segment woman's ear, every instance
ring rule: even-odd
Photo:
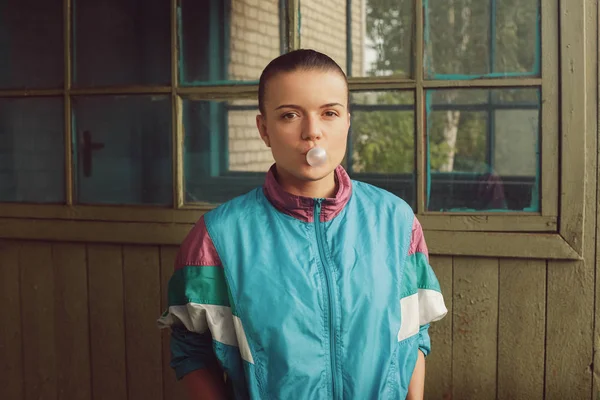
[[[266,146],[270,148],[270,142],[269,137],[267,132],[266,123],[264,116],[262,114],[258,114],[256,117],[256,122],[257,128],[262,139]]]

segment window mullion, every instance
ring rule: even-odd
[[[295,50],[301,48],[300,37],[300,0],[286,0],[286,9],[287,35],[286,33],[287,49],[288,51]]]
[[[178,0],[171,0],[171,104],[172,110],[171,114],[172,120],[172,180],[173,207],[178,209],[184,206],[184,197],[183,192],[184,188],[183,181],[183,142],[181,128],[183,125],[181,107],[181,100],[177,92],[179,84],[179,78],[178,27]]]
[[[559,136],[559,118],[560,114],[559,103],[559,40],[559,17],[558,2],[550,0],[541,0],[541,35],[545,38],[541,42],[541,52],[542,56],[541,67],[542,86],[540,103],[541,107],[540,123],[541,135],[541,143],[539,147],[541,159],[540,167],[542,171],[540,181],[541,213],[545,216],[557,216],[559,212]]]
[[[416,50],[414,66],[415,65],[414,75],[416,82],[415,96],[416,144],[416,164],[415,168],[416,176],[416,196],[417,214],[423,214],[425,210],[426,164],[426,139],[425,130],[426,126],[425,122],[424,85],[423,65],[424,47],[424,13],[422,0],[415,0],[415,44]]]
[[[64,147],[65,199],[66,205],[71,206],[74,204],[74,184],[75,174],[73,170],[73,160],[72,115],[71,98],[70,94],[72,77],[72,12],[72,0],[63,0],[63,11],[64,29],[63,33],[64,55],[64,80],[63,101],[64,123]]]
[[[352,76],[353,57],[352,40],[352,0],[347,0],[346,3],[346,73],[348,77]]]

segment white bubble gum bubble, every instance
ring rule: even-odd
[[[326,163],[327,159],[327,154],[324,148],[318,147],[313,147],[306,155],[307,163],[313,167],[318,167],[322,166]]]

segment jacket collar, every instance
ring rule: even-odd
[[[283,190],[277,180],[275,164],[268,171],[263,189],[265,195],[272,205],[281,212],[305,222],[313,222],[314,216],[315,199],[301,196],[293,195]],[[339,214],[343,209],[351,197],[352,187],[351,179],[341,165],[334,170],[337,186],[337,190],[334,198],[327,198],[322,201],[320,222],[329,221]]]

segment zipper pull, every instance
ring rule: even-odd
[[[318,199],[314,199],[315,203],[314,208],[314,219],[316,223],[320,218],[322,203],[323,199],[321,198],[316,198]]]
[[[315,211],[316,211],[320,212],[322,204],[323,199],[321,198],[316,198],[315,200],[314,198],[315,204]]]

